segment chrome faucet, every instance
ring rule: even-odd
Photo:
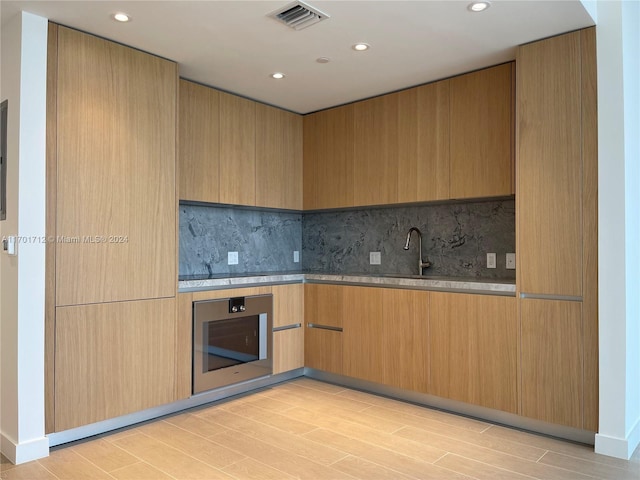
[[[422,233],[417,227],[413,227],[408,231],[405,245],[403,250],[409,250],[410,241],[411,239],[411,235],[414,231],[417,232],[419,240],[419,258],[418,256],[419,275],[423,275],[423,269],[431,266],[431,263],[429,261],[423,262],[422,257]]]

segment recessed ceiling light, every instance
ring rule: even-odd
[[[352,46],[353,49],[357,51],[365,51],[369,49],[370,47],[370,45],[366,43],[357,43]]]
[[[285,77],[285,74],[284,74],[280,72],[276,72],[270,75],[270,76],[275,79],[281,79]]]
[[[120,12],[113,14],[113,19],[119,22],[127,22],[131,20],[130,16],[125,13]]]
[[[316,62],[319,63],[325,64],[330,62],[330,58],[326,57],[320,57],[316,59]]]
[[[491,4],[489,1],[475,1],[468,5],[468,9],[473,12],[481,12],[489,8]]]

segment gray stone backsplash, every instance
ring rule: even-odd
[[[198,275],[217,275],[228,274],[237,275],[245,273],[287,271],[301,270],[302,262],[294,263],[293,252],[297,250],[302,258],[302,215],[298,213],[258,210],[220,206],[206,206],[181,204],[179,220],[179,277]],[[238,265],[228,265],[228,252],[238,252]]]
[[[304,214],[303,222],[303,268],[309,272],[418,274],[418,236],[413,232],[409,251],[403,249],[409,229],[416,226],[422,233],[423,260],[431,262],[432,266],[424,270],[424,274],[430,276],[472,277],[515,279],[515,270],[506,270],[505,254],[515,252],[515,200],[454,203],[435,205],[377,208]],[[486,255],[489,251],[497,254],[497,269],[486,269]],[[370,265],[370,252],[381,252],[381,265]]]
[[[357,209],[352,210],[306,213],[285,212],[221,206],[180,205],[179,273],[181,277],[197,275],[241,275],[246,273],[303,271],[313,273],[385,273],[418,274],[418,236],[413,234],[409,251],[403,250],[408,230],[414,226],[422,230],[423,258],[433,265],[423,272],[428,276],[440,276],[515,279],[515,270],[505,269],[505,253],[515,252],[515,200],[503,200],[431,205]],[[486,255],[489,251],[497,254],[497,269],[486,269]],[[370,252],[381,252],[381,265],[370,265]],[[238,265],[228,265],[228,251],[238,251]],[[300,251],[300,263],[294,263],[293,251]]]

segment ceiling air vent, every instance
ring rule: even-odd
[[[300,30],[308,27],[328,18],[330,17],[323,12],[301,1],[296,1],[285,6],[267,15],[295,30]]]

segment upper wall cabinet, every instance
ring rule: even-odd
[[[256,102],[237,96],[220,92],[220,165],[219,176],[220,202],[226,204],[255,205],[255,193],[256,177],[255,173],[256,137]]]
[[[463,75],[450,79],[450,173],[450,197],[454,199],[499,196],[505,196],[513,193],[514,122],[513,113],[513,64],[509,63]]]
[[[348,207],[354,205],[354,194],[353,190],[354,174],[353,156],[354,146],[354,105],[349,105],[315,113],[304,117],[304,145],[303,156],[304,160],[303,181],[304,209],[312,209]]]
[[[177,69],[175,63],[111,42],[60,26],[58,36],[57,79],[57,129],[56,150],[57,172],[55,210],[56,214],[55,229],[57,237],[70,240],[57,242],[55,254],[56,305],[71,305],[175,296],[176,263],[175,146]]]
[[[179,196],[181,200],[300,210],[302,206],[302,116],[180,79],[180,119],[178,144]]]
[[[450,173],[449,162],[449,103],[450,81],[440,81],[392,94],[398,98],[398,109],[397,180],[398,181],[397,202],[402,203],[449,199],[449,177]]]
[[[267,207],[302,210],[302,116],[258,103],[256,109],[256,205]]]
[[[189,81],[179,80],[179,102],[178,163],[180,167],[179,176],[179,194],[181,199],[212,203],[220,202],[219,183],[219,143],[220,139],[219,110],[220,95],[218,91]]]
[[[304,209],[315,209],[416,202],[451,199],[505,196],[513,193],[513,64],[509,63],[461,76],[305,116],[304,127]]]

